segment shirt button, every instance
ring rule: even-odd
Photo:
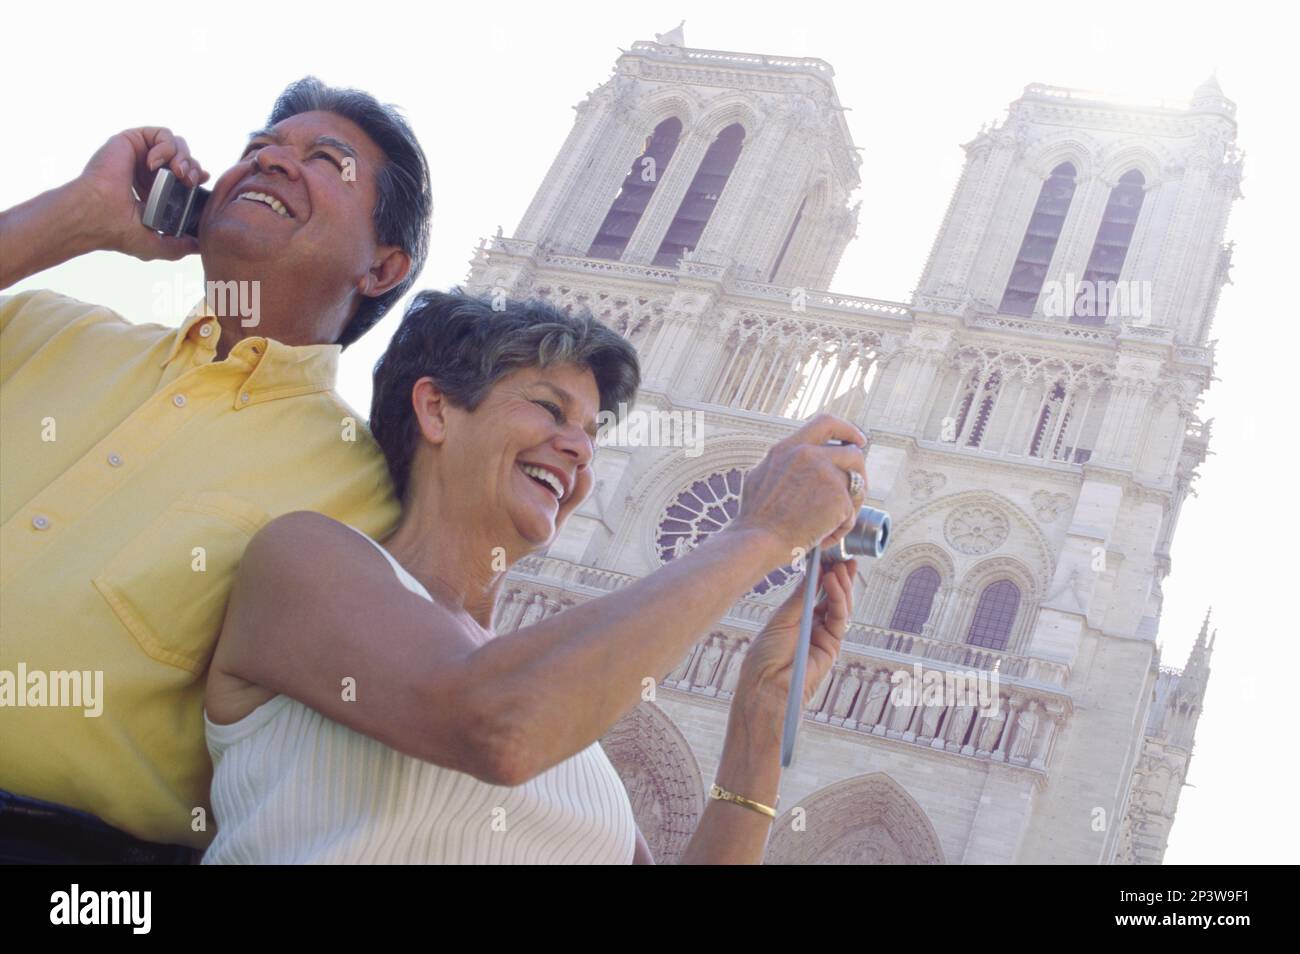
[[[107,458],[109,465],[116,467],[121,465],[123,461],[122,457],[116,453],[110,453]]]
[[[186,400],[183,394],[175,394],[172,399],[175,406],[180,407],[185,406]]]
[[[32,524],[35,529],[42,530],[47,529],[50,524],[50,521],[48,517],[42,514],[36,514],[32,520]]]
[[[240,399],[242,403],[246,403],[250,401],[250,396],[248,392],[241,393]]]
[[[209,323],[205,323],[200,326],[199,333],[201,337],[209,337],[213,332],[212,325]]]

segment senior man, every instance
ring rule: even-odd
[[[178,328],[129,322],[113,311],[42,290],[0,297],[0,800],[0,861],[189,862],[214,836],[209,803],[211,771],[202,718],[203,679],[238,564],[249,538],[275,515],[313,509],[382,538],[400,515],[382,454],[357,414],[333,391],[339,353],[373,326],[416,279],[427,252],[431,199],[427,159],[398,111],[357,90],[331,88],[308,76],[280,94],[265,128],[252,136],[239,160],[215,181],[195,239],[160,236],[141,225],[141,197],[162,166],[193,187],[209,179],[182,139],[159,127],[131,129],[109,139],[75,180],[0,214],[0,288],[88,251],[115,250],[146,260],[201,255],[208,294]],[[258,307],[224,308],[222,298]]]

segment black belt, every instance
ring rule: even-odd
[[[0,790],[0,863],[24,864],[197,864],[203,851],[183,846],[144,841],[114,827],[90,813]]]

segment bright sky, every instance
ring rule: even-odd
[[[961,3],[681,2],[665,4],[356,4],[330,1],[304,5],[223,3],[198,14],[142,5],[131,15],[119,4],[18,4],[5,11],[7,49],[0,61],[6,127],[0,209],[74,177],[101,142],[123,128],[157,123],[177,130],[214,177],[231,164],[283,85],[310,72],[333,84],[358,86],[404,107],[430,156],[435,194],[434,240],[420,286],[446,287],[464,280],[474,244],[500,226],[510,235],[573,122],[572,106],[608,77],[620,48],[670,29],[685,17],[687,46],[819,58],[830,61],[855,141],[864,151],[861,225],[832,285],[836,291],[905,302],[918,279],[964,160],[959,148],[1033,82],[1184,99],[1216,68],[1225,94],[1238,103],[1239,143],[1247,152],[1243,192],[1227,228],[1238,252],[1211,336],[1219,339],[1217,377],[1201,411],[1215,420],[1212,449],[1176,534],[1160,632],[1165,664],[1182,667],[1208,603],[1220,635],[1206,704],[1166,863],[1295,862],[1295,764],[1270,746],[1291,722],[1291,686],[1266,687],[1300,669],[1289,574],[1296,431],[1290,402],[1273,400],[1300,349],[1282,280],[1293,275],[1296,157],[1294,24],[1277,23],[1284,5],[1268,3]],[[201,282],[198,263],[147,263],[99,252],[24,281],[112,307],[135,321],[151,321],[157,283]],[[400,307],[343,357],[339,391],[363,415],[369,406],[371,368],[395,327]],[[163,45],[152,24],[167,23],[173,43]],[[164,320],[178,324],[186,306]]]

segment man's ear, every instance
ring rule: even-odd
[[[411,266],[411,258],[406,252],[395,246],[383,246],[378,249],[370,267],[360,284],[359,291],[366,297],[378,297],[401,283],[409,273]]]
[[[439,445],[445,441],[447,424],[445,415],[447,406],[446,396],[431,376],[424,376],[416,381],[412,389],[411,399],[416,421],[425,439],[433,445]]]

